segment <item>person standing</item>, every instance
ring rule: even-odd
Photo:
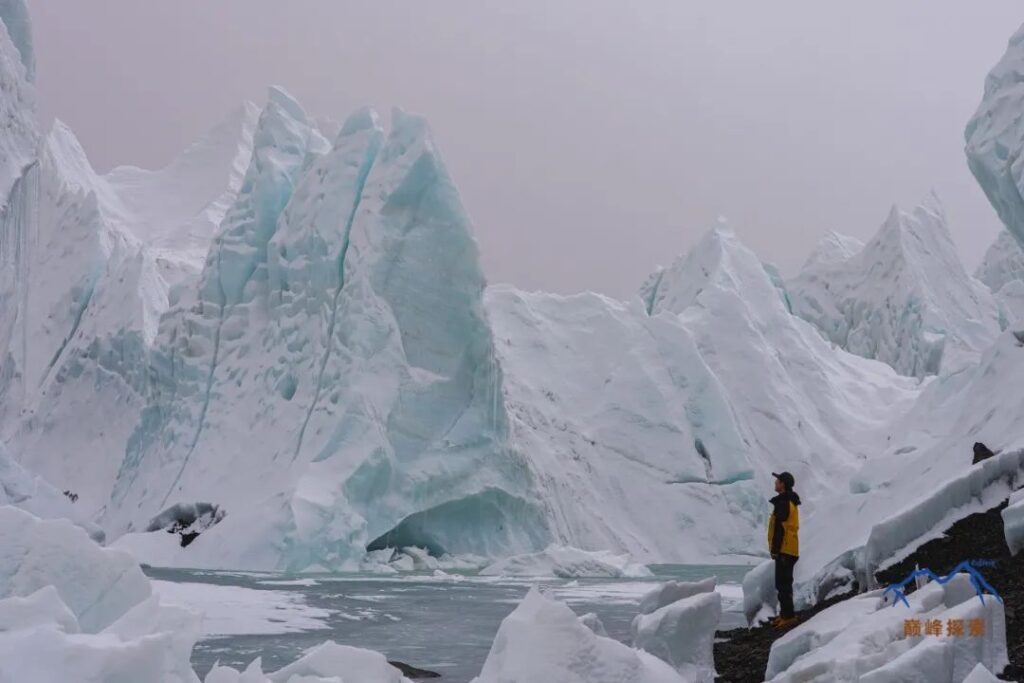
[[[768,522],[768,541],[771,558],[775,561],[775,582],[780,608],[779,615],[772,624],[781,629],[797,623],[793,602],[793,577],[794,567],[799,558],[799,514],[800,498],[794,490],[795,480],[790,472],[772,473],[775,478],[775,491],[777,495],[768,501],[774,506]]]

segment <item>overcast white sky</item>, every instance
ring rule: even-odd
[[[933,186],[946,204],[955,238],[972,269],[1001,225],[965,167],[962,130],[980,100],[984,77],[1024,18],[1021,0],[862,0],[838,3],[819,0],[553,0],[549,2],[410,0],[28,0],[34,21],[40,104],[44,117],[58,116],[74,128],[98,170],[122,163],[159,167],[242,100],[263,101],[267,84],[281,84],[313,114],[341,119],[358,105],[401,106],[427,115],[476,227],[489,281],[563,292],[591,289],[621,296],[633,292],[651,269],[689,248],[722,214],[760,256],[792,273],[827,228],[866,238],[879,227],[892,203],[914,204]]]

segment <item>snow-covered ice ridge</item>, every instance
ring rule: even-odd
[[[811,256],[798,276],[787,283],[786,289],[793,312],[814,324],[828,340],[855,354],[885,362],[904,375],[920,377],[958,370],[975,363],[1000,332],[1000,309],[990,289],[967,273],[951,238],[942,206],[934,196],[909,213],[894,207],[881,229],[868,244],[861,246],[854,240],[833,234],[827,236]]]

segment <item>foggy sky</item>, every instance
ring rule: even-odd
[[[724,215],[747,245],[789,274],[798,268],[820,235],[829,228],[866,239],[880,226],[893,202],[911,207],[933,187],[945,204],[955,239],[972,270],[1001,225],[968,171],[963,153],[963,128],[980,101],[984,77],[1024,18],[1021,0],[862,0],[842,3],[817,0],[554,0],[550,2],[411,0],[29,0],[35,31],[38,96],[45,121],[56,115],[75,129],[98,171],[121,163],[159,167],[244,99],[263,102],[268,84],[282,84],[314,115],[342,119],[356,107],[369,103],[385,111],[395,104],[426,115],[472,217],[489,281],[569,293],[589,288],[621,297],[634,292],[655,265],[669,263]]]

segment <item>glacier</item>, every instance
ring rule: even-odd
[[[894,207],[878,233],[864,246],[834,234],[827,234],[798,275],[786,284],[793,313],[813,323],[827,339],[850,352],[887,363],[902,374],[918,378],[956,371],[977,362],[982,352],[991,346],[1000,330],[1000,310],[991,291],[966,272],[950,236],[945,213],[934,194],[910,213]]]
[[[636,562],[761,561],[771,472],[784,467],[797,476],[815,552],[799,569],[818,591],[855,571],[849,553],[867,546],[872,528],[919,502],[913,491],[886,482],[924,468],[926,481],[939,488],[962,475],[959,455],[975,439],[1010,449],[1019,407],[1010,392],[987,393],[993,375],[1008,383],[1019,372],[1010,314],[1000,315],[994,294],[964,271],[951,246],[942,210],[934,203],[893,215],[868,245],[834,234],[827,236],[796,280],[785,280],[723,225],[711,230],[688,253],[656,272],[626,301],[591,293],[566,296],[487,284],[467,214],[424,119],[396,109],[387,127],[372,109],[358,110],[340,124],[310,116],[288,92],[273,87],[264,106],[244,104],[164,168],[152,171],[124,166],[98,175],[67,125],[37,132],[31,82],[19,48],[28,32],[12,18],[16,38],[0,42],[0,77],[11,86],[0,100],[8,190],[0,223],[0,437],[19,466],[51,485],[80,495],[74,514],[99,523],[115,543],[173,566],[286,570],[430,567],[446,556],[482,558],[474,566],[559,545],[632,556]],[[215,505],[222,518],[183,548],[161,531],[146,531],[161,512]],[[839,516],[850,533],[830,538],[826,521]]]

